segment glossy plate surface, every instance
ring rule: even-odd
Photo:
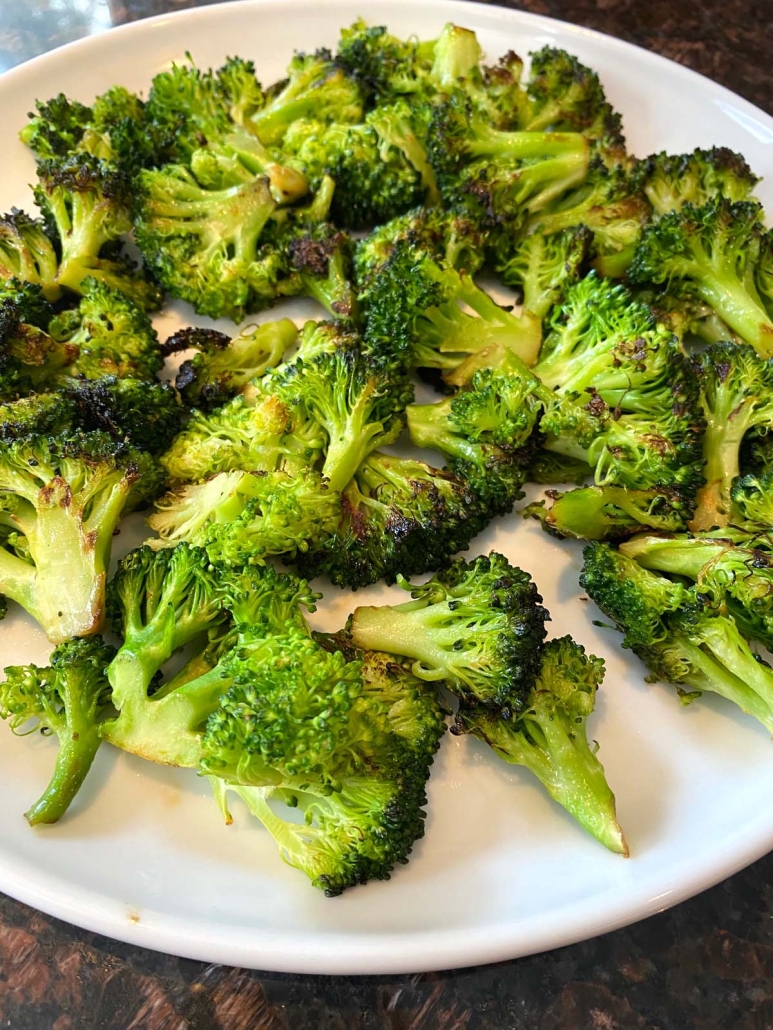
[[[599,612],[577,596],[581,546],[559,544],[513,515],[475,541],[472,554],[498,548],[534,575],[553,615],[552,635],[569,633],[607,661],[607,677],[592,724],[633,855],[628,861],[607,853],[584,833],[527,777],[498,762],[476,741],[446,738],[432,772],[426,837],[390,882],[372,884],[331,901],[309,887],[301,873],[283,865],[269,836],[234,804],[235,824],[226,829],[204,783],[191,773],[161,769],[103,747],[85,789],[59,827],[30,830],[21,814],[45,783],[55,745],[41,738],[17,739],[0,727],[0,889],[50,914],[128,942],[202,960],[291,972],[382,973],[447,968],[515,957],[580,940],[652,914],[720,880],[773,848],[773,748],[763,729],[721,701],[709,699],[682,709],[670,687],[644,685],[642,665],[618,648],[617,634],[592,625]],[[637,154],[723,144],[744,153],[756,172],[770,179],[758,190],[769,211],[773,205],[773,119],[710,81],[659,57],[605,36],[540,17],[463,2],[395,0],[369,4],[359,0],[257,1],[202,8],[133,24],[43,56],[0,78],[1,208],[31,205],[32,159],[15,137],[35,99],[64,93],[86,102],[115,82],[145,92],[153,75],[190,51],[199,66],[219,65],[230,54],[252,58],[264,83],[279,78],[293,50],[335,45],[339,30],[361,14],[399,34],[432,38],[448,19],[475,29],[490,59],[512,48],[523,55],[547,43],[567,48],[599,72],[612,103],[623,112],[630,148]],[[0,626],[0,665],[45,660],[49,648],[31,622],[14,611]],[[319,628],[337,629],[353,606],[389,596],[385,587],[356,594],[330,589],[314,621]],[[162,333],[198,320],[181,304],[158,321]],[[291,318],[318,315],[313,306],[297,302],[281,307]],[[120,554],[142,538],[127,528],[117,542]]]

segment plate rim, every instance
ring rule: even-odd
[[[298,934],[262,930],[254,944],[244,937],[228,940],[228,926],[147,910],[141,920],[133,921],[118,898],[81,888],[56,888],[57,878],[39,869],[31,876],[13,859],[0,853],[0,889],[17,900],[81,928],[134,945],[195,960],[243,966],[274,972],[340,975],[394,974],[443,970],[513,959],[577,943],[647,918],[704,891],[773,850],[773,826],[761,817],[748,824],[719,857],[715,849],[706,860],[692,863],[693,875],[678,877],[671,888],[653,893],[653,876],[604,904],[601,916],[592,914],[599,898],[586,898],[565,905],[559,917],[541,921],[538,914],[512,924],[463,931],[449,929],[373,936],[359,931],[316,934],[311,949],[299,944]],[[468,0],[365,0],[358,5],[368,20],[389,19],[389,8],[415,9],[416,5],[448,13],[448,19],[498,17],[516,30],[519,24],[593,39],[614,49],[633,50],[639,60],[663,67],[755,118],[770,130],[773,144],[773,116],[705,75],[649,49],[611,35],[544,15]],[[48,64],[98,50],[106,37],[119,45],[125,36],[148,34],[172,21],[207,22],[235,9],[310,6],[310,0],[231,0],[227,2],[180,10],[121,25],[56,47],[0,74],[0,87],[21,85]],[[314,10],[329,8],[332,18],[342,0],[313,0]]]

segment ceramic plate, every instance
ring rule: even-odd
[[[0,726],[0,889],[52,915],[121,940],[197,959],[282,971],[349,974],[431,970],[506,959],[574,942],[645,917],[702,890],[762,855],[773,846],[773,749],[764,729],[718,698],[681,708],[671,687],[644,685],[642,665],[619,649],[617,634],[594,626],[598,612],[578,595],[581,546],[556,542],[512,515],[474,542],[472,554],[498,548],[535,576],[553,616],[552,634],[569,633],[607,661],[607,676],[592,723],[631,849],[628,861],[607,853],[554,804],[534,781],[493,758],[478,741],[447,737],[430,777],[427,834],[390,882],[374,883],[331,901],[312,889],[300,873],[281,863],[271,837],[234,804],[235,824],[225,828],[205,782],[188,772],[159,768],[103,747],[87,784],[65,820],[59,826],[30,830],[21,814],[46,781],[55,746],[41,737],[18,739]],[[758,191],[770,210],[773,199],[773,119],[719,86],[675,64],[612,38],[533,15],[449,0],[389,0],[372,5],[359,0],[257,0],[198,9],[133,24],[44,55],[0,78],[1,209],[29,204],[33,161],[15,137],[34,101],[61,92],[86,102],[115,82],[145,92],[153,76],[189,51],[201,67],[220,64],[230,54],[252,58],[264,83],[280,77],[293,50],[335,45],[339,30],[361,14],[399,34],[433,38],[448,19],[472,27],[492,60],[511,48],[523,54],[547,44],[564,47],[598,71],[614,105],[623,112],[631,149],[638,154],[721,144],[743,152],[756,172],[769,178]],[[0,626],[1,664],[45,660],[48,649],[39,631],[15,610]],[[355,604],[378,602],[391,594],[385,587],[352,594],[329,588],[314,623],[320,628],[337,629]],[[208,325],[180,304],[159,320],[162,333],[195,321]],[[281,311],[299,319],[320,313],[296,301]],[[118,542],[124,551],[142,538],[125,529]]]

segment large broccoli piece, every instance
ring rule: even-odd
[[[755,269],[759,258],[763,234],[761,205],[748,201],[732,202],[720,196],[698,207],[688,202],[678,211],[665,215],[644,231],[628,274],[631,282],[663,284],[673,280],[684,281],[741,337],[764,357],[773,356],[773,320],[766,309],[755,282]]]
[[[705,691],[718,693],[761,722],[769,731],[773,732],[773,671],[753,652],[732,615],[709,603],[707,598],[694,587],[689,588],[644,569],[633,559],[613,552],[605,544],[591,544],[584,552],[585,562],[580,584],[624,634],[623,646],[631,647],[647,666],[655,679],[665,680],[676,686],[683,701],[688,702]]]
[[[431,682],[441,682],[464,698],[511,713],[522,712],[539,668],[545,621],[549,618],[536,587],[527,573],[510,565],[505,557],[495,552],[468,562],[458,559],[423,585],[412,585],[399,578],[400,585],[411,592],[413,600],[397,606],[363,607],[356,609],[350,623],[351,638],[358,646],[412,658],[414,675]]]
[[[220,473],[201,483],[185,485],[165,495],[156,502],[156,510],[148,520],[150,527],[159,533],[161,541],[150,541],[151,545],[173,546],[181,540],[202,547],[215,565],[238,566],[262,562],[271,554],[291,560],[311,546],[319,547],[335,531],[341,517],[341,497],[331,490],[318,472],[307,468],[290,477],[286,472],[256,473],[238,471]]]
[[[604,676],[604,660],[586,654],[584,648],[567,636],[547,642],[542,651],[539,672],[524,708],[515,718],[505,718],[487,708],[462,705],[453,731],[459,733],[470,733],[485,741],[505,761],[528,768],[545,787],[550,795],[570,813],[579,823],[611,851],[628,856],[628,847],[616,817],[615,800],[594,747],[587,739],[586,723],[594,708],[596,692]]]
[[[31,825],[55,822],[64,815],[85,780],[100,744],[99,721],[110,707],[110,689],[104,671],[115,654],[115,649],[105,644],[99,635],[86,639],[75,639],[60,644],[51,655],[48,667],[43,668],[32,665],[5,667],[6,680],[0,684],[0,717],[8,721],[14,732],[29,732],[33,728],[57,737],[59,746],[53,774],[45,791],[25,815]]]
[[[185,403],[203,410],[210,410],[222,404],[239,392],[254,378],[279,365],[285,353],[297,339],[298,332],[293,322],[288,319],[281,319],[245,331],[233,339],[218,332],[194,327],[180,330],[167,340],[163,347],[164,353],[169,354],[188,349],[195,349],[197,353],[182,363],[176,377],[175,384]]]
[[[489,512],[466,483],[452,473],[433,468],[418,460],[373,451],[356,471],[354,478],[341,495],[341,518],[333,534],[311,541],[308,549],[298,555],[297,564],[301,573],[309,578],[325,573],[335,584],[356,589],[382,579],[392,583],[399,574],[410,576],[441,567],[460,551],[467,549],[471,540],[489,521]]]
[[[274,837],[286,862],[305,872],[313,884],[331,897],[354,885],[388,877],[396,864],[406,862],[413,845],[424,833],[425,784],[433,756],[445,727],[442,713],[430,690],[391,656],[357,651],[346,638],[326,637],[314,642],[302,630],[293,630],[265,640],[262,648],[235,666],[233,683],[208,721],[202,744],[202,771],[209,774],[228,820],[227,791],[234,791]],[[303,815],[301,822],[284,819],[270,802],[283,802]]]
[[[18,602],[37,620],[53,643],[98,632],[103,624],[105,583],[114,533],[122,515],[157,493],[163,480],[160,471],[150,456],[103,433],[78,434],[62,437],[22,439],[6,447],[0,459],[0,523],[12,532],[0,551],[0,593]]]

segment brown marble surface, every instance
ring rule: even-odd
[[[689,902],[628,929],[541,956],[470,970],[400,977],[332,978],[269,974],[206,965],[130,947],[65,925],[0,895],[0,1027],[15,1030],[441,1030],[767,1030],[773,1029],[773,855]],[[707,75],[772,113],[771,66],[773,59],[773,0],[531,0],[506,4],[588,26],[652,49]],[[143,17],[198,4],[183,0],[0,0],[0,71],[73,39]]]

